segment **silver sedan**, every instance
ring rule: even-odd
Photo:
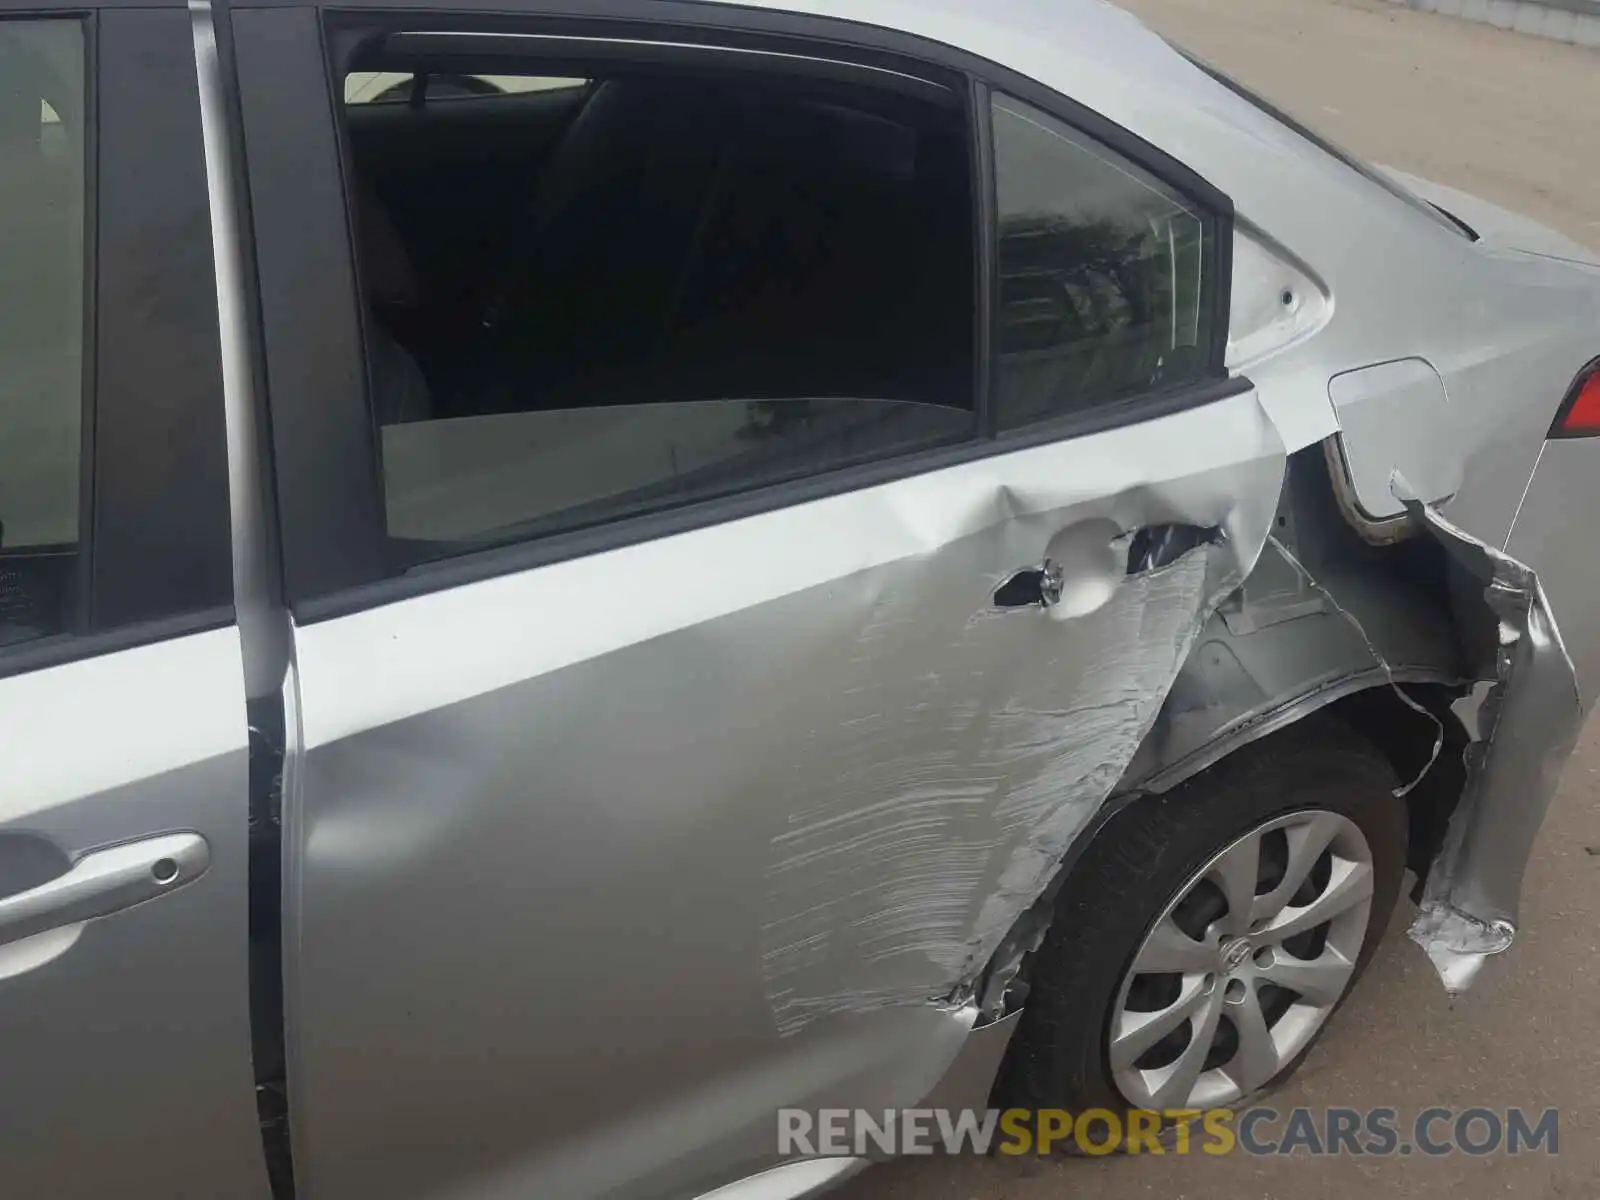
[[[1355,161],[1118,11],[1089,0],[757,0],[753,3],[353,0],[338,7],[0,0],[0,1055],[0,1173],[13,1196],[776,1199],[832,1185],[890,1146],[805,1140],[827,1110],[1145,1110],[1155,1116],[1238,1104],[1291,1073],[1335,1018],[1406,886],[1420,903],[1410,934],[1454,993],[1515,947],[1522,871],[1561,766],[1600,687],[1600,568],[1583,523],[1600,505],[1600,256],[1478,199]]]

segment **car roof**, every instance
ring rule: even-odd
[[[967,0],[709,0],[717,6],[764,8],[845,20],[908,32],[979,53],[1010,65],[1007,46],[1018,52],[1039,41],[1057,42],[1069,31],[1072,40],[1096,51],[1127,50],[1132,43],[1161,41],[1132,15],[1103,0],[993,0],[980,4]]]
[[[701,13],[741,8],[809,16],[896,32],[954,48],[1006,68],[1064,96],[1175,159],[1231,199],[1243,220],[1305,257],[1326,257],[1318,266],[1331,283],[1338,269],[1337,255],[1318,256],[1319,246],[1336,250],[1348,241],[1347,227],[1368,227],[1373,213],[1401,209],[1400,221],[1427,222],[1395,198],[1392,189],[1355,170],[1216,78],[1129,13],[1101,0],[696,0]],[[656,3],[631,4],[637,20],[670,22],[688,6],[674,1]],[[399,13],[428,0],[345,0],[345,9]],[[526,0],[491,0],[485,11],[517,12]],[[253,0],[264,7],[297,6],[302,0]],[[105,0],[109,4],[145,3],[149,0]],[[0,0],[1,9],[30,0]]]
[[[716,6],[766,9],[842,20],[898,31],[959,48],[1030,76],[1071,95],[1065,68],[1086,61],[1115,61],[1120,69],[1145,79],[1164,77],[1185,63],[1169,45],[1130,14],[1100,0],[904,0],[710,0]]]
[[[1345,202],[1427,212],[1427,206],[1347,155],[1330,149],[1220,80],[1133,15],[1101,0],[820,0],[711,0],[712,4],[782,11],[877,26],[954,47],[1026,76],[1089,109],[1175,158],[1232,198],[1242,216],[1259,227],[1291,235],[1308,221],[1321,224]]]
[[[1172,155],[1229,192],[1229,182],[1250,179],[1264,151],[1286,170],[1296,162],[1319,165],[1324,153],[1211,77],[1133,15],[1102,0],[846,0],[710,0],[716,6],[768,9],[880,27],[953,47],[988,60],[1057,91]]]

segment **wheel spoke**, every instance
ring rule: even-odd
[[[1256,898],[1253,917],[1258,921],[1276,916],[1288,903],[1304,882],[1319,858],[1340,831],[1343,821],[1336,815],[1325,812],[1316,812],[1303,822],[1283,829],[1288,846],[1288,856],[1284,876],[1270,892]]]
[[[1368,863],[1347,861],[1335,858],[1327,886],[1310,904],[1300,907],[1287,907],[1281,910],[1257,936],[1263,942],[1278,942],[1315,928],[1369,900],[1373,893],[1373,867]]]
[[[1223,1007],[1221,987],[1204,997],[1204,1003],[1195,1019],[1190,1043],[1173,1063],[1157,1072],[1148,1072],[1145,1077],[1150,1091],[1150,1108],[1160,1110],[1187,1106],[1213,1044]]]
[[[1186,979],[1179,997],[1170,1007],[1154,1012],[1130,1012],[1125,1009],[1119,1013],[1110,1048],[1110,1061],[1114,1070],[1129,1070],[1145,1052],[1203,1008],[1211,997],[1206,993],[1202,977]]]
[[[1259,875],[1260,849],[1260,835],[1253,835],[1242,840],[1221,855],[1211,867],[1210,875],[1223,892],[1228,904],[1228,911],[1218,922],[1218,926],[1227,933],[1240,934],[1248,932],[1253,916],[1256,887]]]
[[[1192,869],[1176,900],[1144,935],[1119,985],[1122,999],[1103,1031],[1102,1052],[1122,1097],[1135,1106],[1157,1110],[1225,1103],[1258,1093],[1274,1081],[1305,1048],[1351,983],[1364,943],[1376,933],[1371,922],[1378,870],[1365,831],[1344,814],[1304,807],[1270,817]],[[1128,1011],[1129,995],[1145,998],[1176,996],[1158,1012]],[[1268,865],[1271,890],[1256,894]],[[1308,946],[1320,948],[1315,958],[1302,957]],[[1219,1041],[1222,1021],[1234,1025]],[[1295,780],[1284,780],[1286,792],[1293,793]],[[1275,1029],[1268,1020],[1282,1010]],[[1232,1048],[1227,1062],[1212,1065]]]
[[[1214,949],[1188,936],[1168,915],[1149,933],[1132,967],[1134,973],[1182,973],[1203,972],[1213,969],[1215,960]]]
[[[1234,1059],[1223,1068],[1243,1094],[1248,1094],[1265,1085],[1279,1071],[1280,1057],[1265,1018],[1255,987],[1250,986],[1241,1000],[1228,1004],[1227,1012],[1234,1022],[1239,1034],[1239,1047]]]
[[[1296,992],[1309,1004],[1319,1007],[1328,1007],[1335,1003],[1343,993],[1353,971],[1353,964],[1329,945],[1318,958],[1311,960],[1298,959],[1281,950],[1276,951],[1271,965],[1259,969],[1260,978]]]

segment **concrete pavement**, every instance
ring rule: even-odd
[[[1268,1101],[1274,1106],[1391,1106],[1411,1115],[1431,1106],[1560,1108],[1560,1153],[1555,1157],[1266,1159],[1231,1157],[903,1161],[871,1170],[838,1194],[846,1200],[1056,1200],[1079,1195],[1104,1200],[1336,1200],[1352,1196],[1463,1200],[1600,1197],[1600,842],[1600,731],[1593,722],[1571,763],[1534,858],[1524,895],[1524,928],[1513,951],[1464,1000],[1451,1005],[1421,953],[1400,934],[1410,914],[1403,911],[1367,976],[1296,1079]],[[1600,245],[1600,53],[1368,0],[1124,0],[1148,23],[1359,155],[1471,192],[1538,218],[1589,244]]]

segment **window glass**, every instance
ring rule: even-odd
[[[672,77],[656,72],[596,78],[564,105],[463,109],[442,126],[407,106],[365,111],[347,124],[372,405],[381,444],[389,533],[407,563],[667,508],[966,438],[974,433],[972,225],[965,125],[959,110],[816,83],[749,76]]]
[[[1214,281],[1205,277],[1212,227],[1196,208],[1145,172],[1040,111],[1006,96],[993,98],[993,132],[996,166],[999,276],[996,399],[1000,428],[1010,428],[1198,380],[1207,373]]]
[[[703,401],[531,412],[383,426],[382,440],[389,532],[427,558],[430,546],[466,548],[624,517],[891,454],[940,441],[960,439],[970,428],[970,418],[956,410],[887,401],[823,400]]]
[[[0,229],[0,645],[63,631],[74,606],[79,515],[82,392],[85,165],[83,145],[84,57],[81,28],[76,21],[0,21]]]

